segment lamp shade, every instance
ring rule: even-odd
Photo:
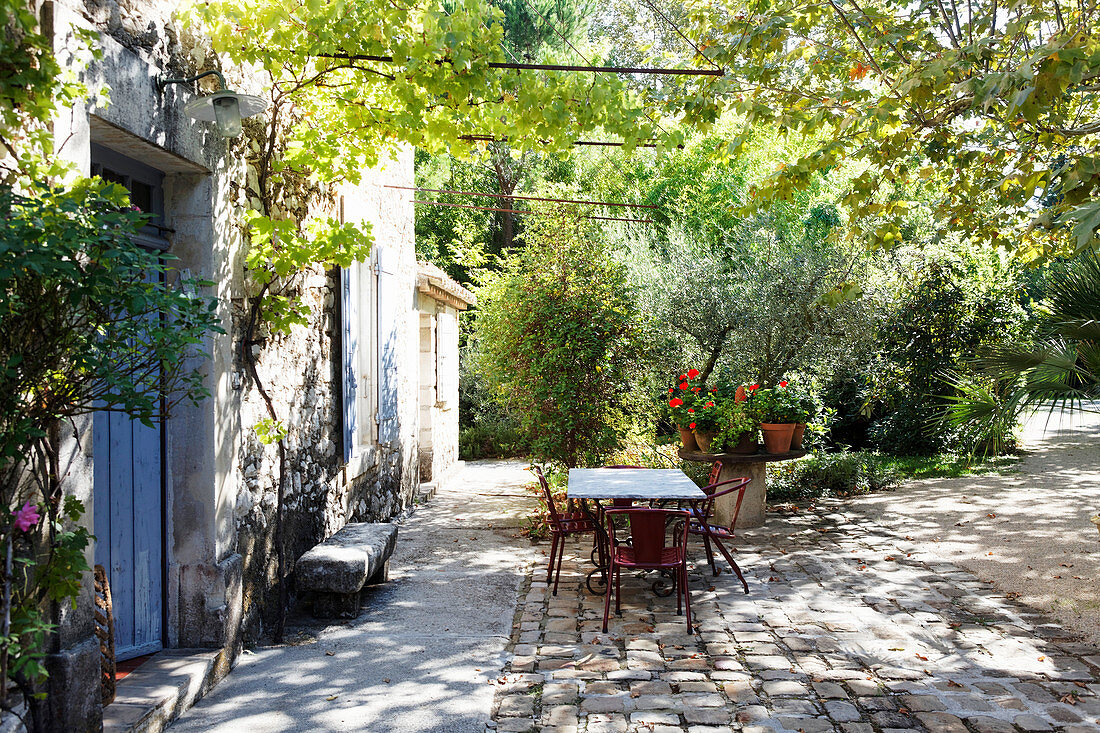
[[[238,137],[242,131],[242,119],[262,113],[268,107],[268,102],[259,97],[225,90],[194,99],[185,105],[184,110],[187,115],[200,121],[215,122],[220,134],[225,137]]]

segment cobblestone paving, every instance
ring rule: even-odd
[[[556,731],[562,733],[782,731],[865,733],[921,730],[966,733],[1057,731],[1076,733],[1100,730],[1100,650],[1076,643],[1042,616],[1012,601],[955,565],[917,562],[913,541],[823,509],[817,515],[769,516],[767,527],[742,533],[737,556],[751,587],[747,597],[731,573],[712,578],[698,546],[692,549],[698,565],[691,580],[695,633],[687,635],[682,616],[675,615],[675,597],[655,597],[645,578],[623,576],[623,613],[601,634],[603,599],[581,589],[582,573],[591,569],[582,540],[569,545],[558,596],[551,596],[544,582],[545,565],[533,567],[521,598],[512,638],[513,658],[498,684],[490,728],[500,731]]]

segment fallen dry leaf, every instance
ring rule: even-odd
[[[328,701],[332,701],[337,699],[338,697],[339,696],[334,694],[325,698]]]
[[[928,661],[927,657],[916,652],[915,656],[919,659],[923,661]]]

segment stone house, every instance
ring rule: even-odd
[[[144,244],[172,253],[178,268],[212,281],[224,334],[212,334],[204,346],[211,358],[195,362],[205,373],[210,396],[198,405],[180,405],[163,424],[150,428],[116,415],[99,415],[76,425],[66,438],[65,487],[88,507],[85,520],[98,538],[88,560],[106,567],[114,598],[118,658],[176,649],[205,649],[211,678],[227,672],[245,640],[261,636],[275,613],[276,554],[272,543],[278,456],[251,428],[267,413],[242,357],[242,347],[256,350],[258,375],[288,426],[284,538],[290,562],[348,522],[389,519],[413,505],[422,482],[441,483],[457,468],[457,313],[474,298],[435,267],[415,261],[412,196],[392,186],[412,186],[412,151],[404,151],[363,176],[363,181],[302,205],[311,211],[337,212],[347,221],[369,221],[376,241],[369,260],[342,270],[314,270],[301,283],[302,298],[312,307],[308,325],[258,343],[242,344],[249,294],[244,264],[246,245],[240,218],[249,201],[248,136],[227,140],[181,112],[192,91],[176,85],[158,94],[157,77],[215,68],[217,61],[198,39],[189,39],[171,22],[173,3],[154,0],[52,0],[40,8],[60,60],[73,48],[75,28],[95,31],[103,55],[86,69],[89,87],[108,86],[112,103],[92,101],[60,115],[54,127],[58,153],[86,174],[95,173],[123,184],[160,225]],[[100,701],[99,652],[94,635],[92,584],[88,577],[75,609],[58,609],[58,633],[49,660],[51,730],[98,730],[105,713]],[[232,86],[261,94],[238,69],[222,69]]]

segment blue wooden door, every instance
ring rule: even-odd
[[[162,468],[161,429],[159,425],[147,426],[122,414],[101,412],[94,417],[94,526],[96,538],[95,561],[106,569],[112,591],[116,638],[116,657],[121,660],[160,650],[163,645],[162,599],[163,595]]]
[[[163,648],[164,541],[162,425],[148,426],[123,414],[100,412],[94,416],[94,503],[95,562],[105,567],[111,587],[116,636],[116,658],[121,660],[153,652]],[[163,173],[133,159],[92,144],[92,172],[129,190],[132,203],[154,218],[136,237],[137,244],[152,250],[165,250],[170,245],[163,235]]]

